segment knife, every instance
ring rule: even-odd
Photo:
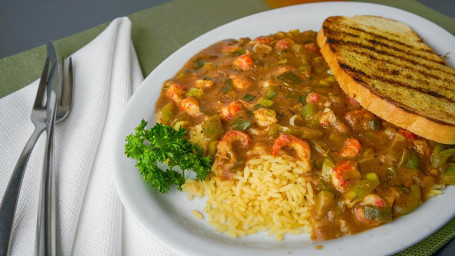
[[[41,187],[38,214],[37,226],[35,255],[40,256],[56,255],[56,213],[55,184],[54,161],[54,132],[56,112],[56,107],[58,91],[61,86],[62,80],[62,70],[59,64],[57,52],[54,44],[50,41],[47,45],[47,49],[50,68],[48,83],[46,88],[47,96],[46,104],[47,114],[46,128],[47,136],[43,173],[41,183]]]

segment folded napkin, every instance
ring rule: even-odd
[[[74,102],[71,114],[65,121],[56,125],[55,142],[57,205],[57,251],[59,255],[173,255],[171,251],[151,238],[142,227],[124,208],[116,192],[112,173],[113,169],[113,146],[115,129],[128,100],[143,80],[135,51],[130,37],[131,23],[128,18],[118,18],[113,21],[97,38],[72,55],[74,67]],[[16,162],[34,127],[30,120],[30,113],[38,85],[38,80],[28,86],[0,100],[0,153],[2,160],[0,167],[0,195],[3,195]],[[37,213],[45,144],[45,132],[38,141],[30,158],[22,185],[13,228],[11,254],[16,255],[34,255]]]

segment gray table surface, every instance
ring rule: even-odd
[[[0,58],[16,54],[29,49],[45,44],[49,39],[57,40],[104,23],[112,20],[117,17],[123,16],[170,1],[170,0],[67,0],[49,0],[45,1],[27,0],[0,0]],[[425,5],[449,17],[455,18],[455,0],[417,0]],[[444,256],[455,255],[455,240],[438,251],[435,256]]]

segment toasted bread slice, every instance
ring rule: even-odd
[[[365,108],[383,119],[418,135],[440,143],[455,144],[455,69],[447,65],[442,57],[435,53],[409,26],[398,21],[375,16],[357,16],[351,17],[335,16],[327,18],[318,34],[317,40],[323,56],[341,87],[347,94],[355,99]]]

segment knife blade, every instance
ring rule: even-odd
[[[58,91],[61,86],[62,80],[62,71],[58,59],[58,55],[54,44],[50,41],[47,45],[47,50],[50,67],[49,77],[46,89],[47,97],[46,104],[47,114],[46,129],[47,137],[45,155],[41,185],[37,225],[36,242],[35,255],[41,256],[48,255],[56,255],[56,213],[55,184],[54,161],[54,133],[56,112],[56,108]]]

